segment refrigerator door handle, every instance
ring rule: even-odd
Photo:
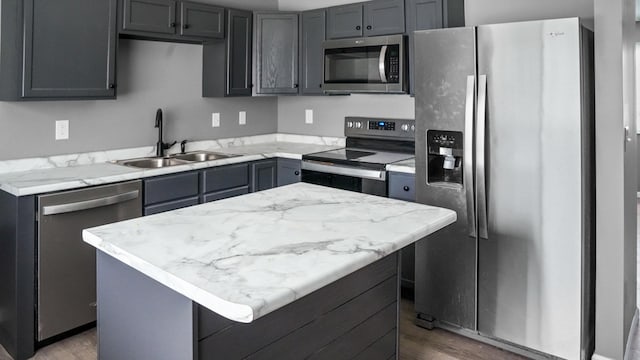
[[[464,161],[464,186],[466,195],[467,209],[467,219],[469,235],[476,238],[476,217],[473,180],[473,150],[474,143],[473,139],[474,121],[475,95],[475,75],[468,75],[467,80],[465,112]]]
[[[477,167],[476,174],[477,196],[478,226],[479,238],[488,239],[487,199],[486,182],[486,117],[487,95],[487,75],[480,75],[478,81],[478,101],[477,116],[476,163]]]

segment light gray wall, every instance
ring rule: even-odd
[[[596,90],[596,115],[597,213],[596,234],[597,238],[596,313],[596,354],[610,359],[622,359],[636,306],[636,273],[637,269],[636,248],[636,209],[637,163],[636,136],[631,136],[632,142],[627,144],[626,151],[622,136],[624,127],[628,126],[632,134],[636,131],[635,116],[634,53],[635,31],[634,0],[595,0]]]
[[[535,20],[566,17],[580,17],[589,20],[593,19],[593,0],[540,0],[536,1],[524,0],[465,0],[465,19],[467,25],[474,25],[520,21]]]
[[[177,44],[134,40],[120,40],[118,57],[118,100],[38,102],[0,102],[0,160],[153,145],[157,141],[154,126],[155,111],[159,106],[165,110],[166,128],[166,140],[196,139],[211,139],[277,132],[277,98],[203,99],[201,93],[202,49],[200,45]],[[273,9],[277,8],[277,0],[248,0],[242,1],[206,0],[211,3],[248,8]],[[70,120],[70,139],[66,141],[54,141],[54,122],[61,119]],[[211,128],[211,112],[221,112],[221,128]],[[247,126],[238,126],[238,112],[242,110],[247,111]]]
[[[344,136],[343,126],[344,116],[370,116],[396,118],[414,118],[414,99],[406,95],[353,95],[349,96],[322,97],[318,96],[280,97],[278,101],[278,132],[331,136]],[[279,0],[279,9],[283,11],[301,11],[356,2],[352,0]],[[310,125],[305,124],[305,109],[314,110],[314,123]]]

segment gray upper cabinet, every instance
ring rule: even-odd
[[[323,53],[322,44],[325,39],[326,25],[326,10],[316,10],[302,13],[301,17],[300,34],[301,41],[300,50],[300,93],[307,95],[323,95],[322,87],[323,77]]]
[[[122,10],[123,14],[122,21],[122,26],[123,30],[129,30],[163,34],[175,34],[176,30],[176,1],[170,0],[124,0]]]
[[[120,34],[138,38],[181,42],[198,43],[213,39],[223,39],[225,35],[225,8],[202,3],[187,1],[163,0],[121,0],[120,17]]]
[[[225,34],[224,23],[224,9],[220,7],[185,1],[180,2],[181,18],[180,34],[184,36],[188,36],[217,39],[223,39]]]
[[[0,51],[0,99],[7,100],[98,99],[115,97],[115,71],[117,35],[116,28],[116,0],[61,0],[53,1],[31,0],[5,0],[1,4],[2,41]]]
[[[410,36],[414,31],[421,30],[426,30],[439,28],[443,28],[443,13],[442,0],[406,0],[406,18],[407,32]]]
[[[256,50],[257,94],[298,94],[298,13],[267,12],[255,12]]]
[[[375,36],[391,34],[401,34],[405,32],[405,7],[404,0],[378,0],[364,3],[364,36]]]
[[[327,24],[326,37],[329,39],[334,39],[354,37],[361,37],[363,34],[363,5],[360,3],[356,4],[332,7],[327,10]]]
[[[328,9],[327,28],[327,38],[334,39],[367,36],[375,36],[393,34],[401,34],[405,32],[405,7],[404,0],[376,0],[367,2],[333,7]]]
[[[248,96],[252,96],[252,12],[229,9],[226,16],[227,34],[225,41],[213,41],[205,43],[203,47],[203,97]]]

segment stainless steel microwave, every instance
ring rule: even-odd
[[[323,90],[328,93],[406,93],[406,63],[405,40],[403,35],[382,36],[350,39],[330,40],[323,42],[324,63]]]

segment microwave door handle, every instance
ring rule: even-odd
[[[385,62],[386,62],[387,45],[383,45],[380,52],[379,59],[379,70],[380,78],[382,83],[387,83],[386,68]]]

